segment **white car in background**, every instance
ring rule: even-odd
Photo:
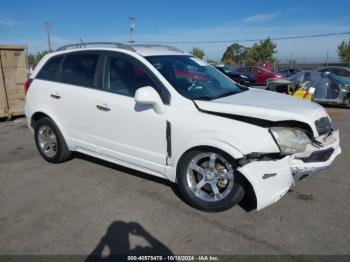
[[[26,84],[26,104],[25,109],[28,125],[33,130],[37,147],[42,157],[53,164],[70,159],[71,151],[76,151],[167,179],[178,184],[181,192],[188,203],[201,210],[218,211],[227,209],[249,196],[259,210],[277,201],[286,194],[294,182],[329,166],[340,152],[338,131],[332,130],[330,118],[322,106],[276,93],[237,86],[234,82],[216,69],[203,61],[169,46],[127,45],[116,43],[92,43],[67,46],[45,56],[39,64]]]

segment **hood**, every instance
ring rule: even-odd
[[[250,89],[247,91],[230,96],[208,101],[195,101],[198,107],[203,110],[212,112],[228,114],[238,116],[242,116],[261,119],[274,122],[283,121],[297,121],[306,123],[311,127],[315,135],[317,132],[315,125],[315,121],[323,117],[328,117],[328,115],[323,107],[313,102],[295,98],[287,95],[274,92],[256,89]]]

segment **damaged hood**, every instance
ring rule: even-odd
[[[233,95],[209,101],[203,101],[195,100],[195,102],[200,109],[203,110],[215,113],[220,113],[261,119],[274,122],[283,121],[297,121],[307,123],[313,130],[316,135],[317,131],[315,125],[315,121],[323,117],[328,117],[328,115],[323,107],[313,102],[295,98],[287,95],[274,92],[256,89],[250,89],[247,91]]]

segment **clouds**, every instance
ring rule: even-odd
[[[260,22],[268,22],[274,19],[278,16],[279,16],[279,13],[260,13],[258,14],[244,18],[243,21],[246,22],[253,22],[251,23]]]

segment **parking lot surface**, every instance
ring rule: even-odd
[[[287,195],[274,205],[260,211],[247,212],[238,206],[222,213],[205,213],[192,208],[182,201],[173,185],[164,180],[78,154],[72,160],[62,164],[49,164],[40,157],[35,147],[33,138],[23,119],[0,123],[0,254],[79,254],[83,255],[117,253],[157,253],[182,255],[187,254],[330,254],[350,254],[350,109],[334,108],[327,108],[333,119],[334,127],[340,130],[343,153],[336,159],[331,168],[298,183]]]

